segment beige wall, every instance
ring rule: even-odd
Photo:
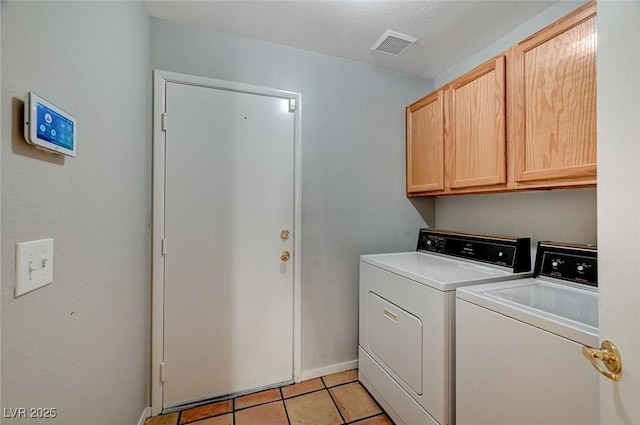
[[[441,197],[436,200],[436,226],[440,228],[483,233],[530,237],[534,249],[537,241],[544,240],[589,244],[597,244],[596,189],[569,189],[568,190],[538,191],[515,193]]]
[[[150,199],[148,120],[149,90],[149,19],[142,2],[2,2],[1,30],[2,178],[1,194],[2,304],[2,408],[32,407],[57,408],[56,420],[3,418],[2,425],[47,423],[69,425],[136,425],[148,403],[149,269],[148,218]],[[38,151],[24,143],[21,120],[23,98],[31,90],[72,113],[78,119],[78,157],[63,157]],[[55,240],[53,283],[14,300],[14,243],[51,237]]]

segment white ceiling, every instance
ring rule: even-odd
[[[434,78],[550,6],[557,1],[534,0],[488,1],[482,0],[462,1],[456,0],[424,1],[304,1],[239,1],[145,0],[148,12],[153,17],[217,31],[275,43],[295,48],[371,64],[385,68],[430,78]],[[419,38],[417,42],[398,57],[370,50],[373,45],[387,29]]]

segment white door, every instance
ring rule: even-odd
[[[599,1],[597,21],[598,41],[597,65],[598,70],[598,214],[600,340],[612,340],[619,348],[622,359],[622,368],[620,383],[600,376],[600,415],[602,424],[640,424],[640,160],[640,2]]]
[[[293,379],[293,262],[287,259],[284,251],[293,255],[294,185],[294,114],[289,111],[289,99],[179,83],[168,82],[166,86],[165,202],[164,233],[166,253],[164,257],[164,408],[204,399],[289,381]]]

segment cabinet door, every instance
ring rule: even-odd
[[[506,183],[506,140],[505,107],[505,56],[500,56],[482,65],[452,82],[449,87],[449,121],[447,125],[449,132],[447,159],[451,170],[449,180],[451,188],[461,188],[502,184]]]
[[[514,167],[515,181],[527,185],[551,186],[555,185],[589,183],[595,184],[596,168],[596,62],[595,3],[589,3],[556,23],[518,44],[511,50],[509,74],[510,102],[509,115],[510,137],[514,147]]]
[[[444,189],[444,164],[443,95],[442,90],[429,95],[409,106],[406,111],[406,143],[407,165],[407,194],[430,191],[438,191]]]

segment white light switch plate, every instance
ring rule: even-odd
[[[14,297],[18,297],[53,282],[53,239],[44,239],[35,241],[20,243],[16,243],[16,283]]]

